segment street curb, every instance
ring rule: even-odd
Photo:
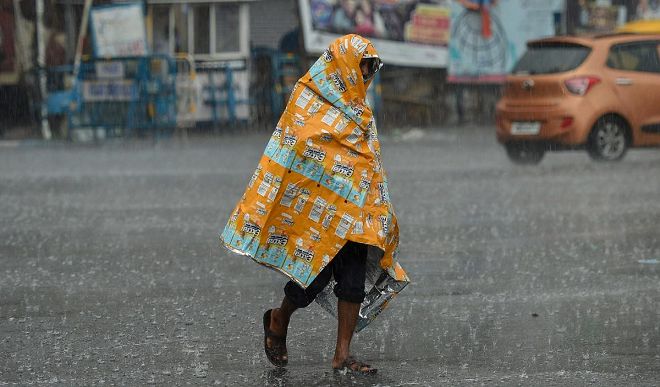
[[[0,148],[13,148],[30,147],[49,146],[47,147],[56,146],[70,146],[75,143],[63,140],[54,140],[32,139],[24,139],[22,140],[0,140]]]
[[[15,148],[20,147],[23,141],[19,140],[2,140],[4,141],[0,141],[0,148]]]

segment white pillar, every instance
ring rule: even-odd
[[[36,0],[36,34],[38,54],[37,55],[37,61],[39,72],[38,79],[41,98],[41,110],[41,129],[43,138],[47,140],[51,139],[52,135],[50,129],[47,117],[47,79],[45,57],[45,48],[46,42],[45,29],[43,24],[44,14],[44,0]]]

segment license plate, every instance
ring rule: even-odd
[[[518,135],[535,135],[539,134],[540,130],[541,124],[540,122],[513,122],[511,126],[511,134]]]

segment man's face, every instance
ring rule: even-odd
[[[380,67],[380,60],[377,58],[370,58],[366,59],[362,59],[360,63],[360,67],[363,78],[365,82],[373,77]]]
[[[362,73],[363,79],[367,79],[367,78],[369,71],[369,65],[367,60],[362,60],[360,63],[360,68]]]

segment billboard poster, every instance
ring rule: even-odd
[[[130,3],[105,6],[94,7],[91,11],[90,15],[94,52],[96,56],[105,58],[131,56],[140,56],[147,55],[147,48],[146,31],[144,19],[143,6],[139,3]]]
[[[609,4],[589,3],[580,3],[573,5],[578,13],[574,29],[578,33],[606,33],[613,32],[619,26],[626,23],[628,16],[627,8],[624,6],[618,6]],[[641,8],[639,8],[637,17],[642,17]],[[634,17],[636,15],[630,15]]]
[[[456,0],[451,3],[452,26],[449,47],[449,81],[459,83],[501,83],[525,51],[528,40],[555,35],[555,15],[563,12],[564,0],[531,1],[527,0]]]
[[[18,80],[18,67],[16,54],[15,37],[15,18],[11,4],[7,7],[0,6],[0,84],[15,84]]]
[[[299,0],[299,4],[306,52],[320,54],[339,36],[350,33],[360,34],[373,42],[385,63],[406,66],[440,68],[447,67],[447,47],[449,42],[450,20],[450,0]]]

